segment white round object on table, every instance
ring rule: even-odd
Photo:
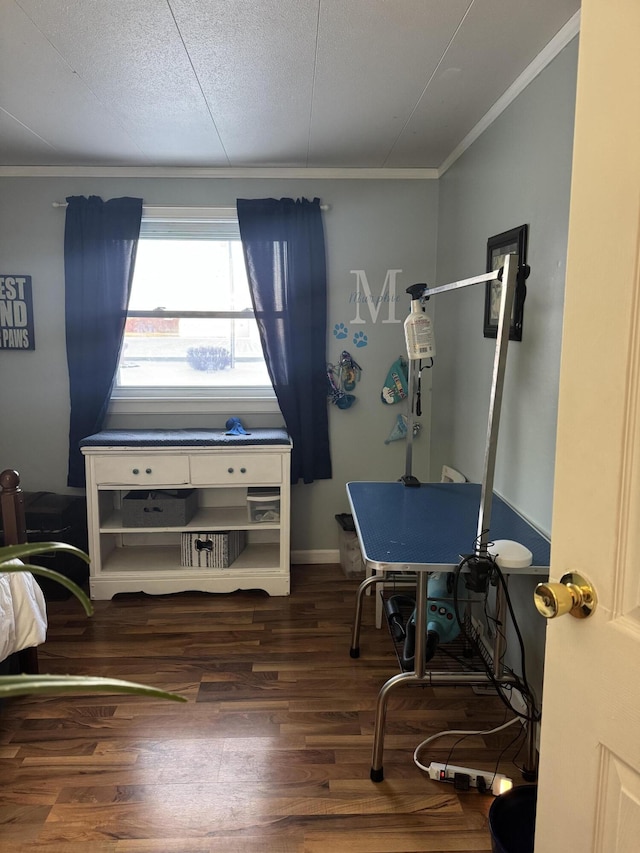
[[[526,568],[532,564],[533,556],[531,551],[522,544],[512,540],[497,540],[488,545],[488,551],[494,558],[499,568],[505,570]]]

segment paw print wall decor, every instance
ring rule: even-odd
[[[336,323],[333,330],[334,337],[339,340],[347,338],[348,334],[348,328],[342,323]]]
[[[345,340],[349,335],[349,329],[343,322],[339,322],[334,325],[332,332],[336,340]],[[362,330],[354,333],[352,341],[354,346],[357,348],[362,348],[368,345],[369,341],[368,337]]]

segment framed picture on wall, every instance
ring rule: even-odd
[[[509,335],[509,340],[522,341],[523,313],[526,291],[526,279],[529,273],[529,268],[526,263],[528,227],[526,224],[489,238],[487,244],[486,272],[492,272],[504,265],[504,259],[507,254],[514,253],[518,255],[518,268]],[[500,281],[495,280],[486,283],[483,333],[485,338],[495,338],[497,334],[500,301],[502,285]]]

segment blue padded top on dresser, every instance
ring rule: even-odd
[[[290,437],[284,428],[260,428],[251,430],[247,435],[227,435],[224,430],[197,429],[167,430],[160,429],[118,430],[105,430],[84,438],[80,442],[80,447],[96,447],[119,446],[148,447],[178,446],[191,447],[223,446],[230,447],[254,445],[290,445]]]

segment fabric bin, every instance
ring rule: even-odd
[[[365,566],[362,555],[359,541],[356,532],[340,531],[339,536],[339,544],[340,562],[344,575],[349,578],[365,576]]]
[[[174,489],[176,490],[130,491],[122,500],[122,515],[124,527],[172,527],[185,525],[193,518],[198,506],[198,498],[196,489]]]
[[[365,575],[366,568],[364,562],[360,545],[352,515],[343,513],[334,515],[340,527],[339,536],[339,544],[340,562],[344,575],[348,578],[360,577]]]
[[[246,532],[241,530],[231,531],[203,532],[195,532],[181,533],[181,565],[211,568],[229,568],[246,547]]]
[[[247,490],[248,520],[253,523],[258,523],[279,522],[280,518],[280,494],[279,489],[254,487]]]

